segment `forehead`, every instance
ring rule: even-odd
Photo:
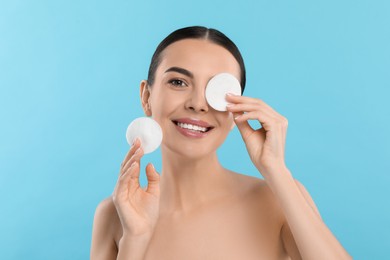
[[[194,73],[194,75],[206,75],[211,76],[223,72],[228,72],[234,75],[240,80],[240,67],[237,61],[231,53],[227,49],[208,40],[202,39],[186,39],[175,42],[170,45],[162,52],[160,65],[156,73],[162,73],[167,69],[173,66],[182,67]]]

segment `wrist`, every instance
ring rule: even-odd
[[[117,259],[128,259],[141,260],[143,259],[149,245],[150,241],[152,237],[152,234],[146,233],[140,235],[136,235],[128,234],[124,233],[119,242],[118,249],[118,254]]]
[[[272,177],[281,175],[286,174],[286,172],[290,173],[288,168],[287,167],[284,163],[276,163],[272,165],[267,167],[257,167],[257,168],[262,175],[265,177],[263,178],[270,178]]]
[[[124,232],[120,241],[134,241],[138,242],[146,241],[150,240],[153,234],[154,233],[150,232],[139,234],[133,234]]]
[[[289,169],[284,165],[277,165],[277,166],[260,171],[261,173],[264,177],[265,181],[269,182],[275,182],[282,181],[288,179],[293,179],[293,177]]]

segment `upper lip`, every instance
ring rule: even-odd
[[[178,123],[177,122],[189,124],[195,125],[207,128],[213,128],[213,126],[204,121],[198,119],[190,118],[181,118],[177,119],[171,120],[176,123]]]

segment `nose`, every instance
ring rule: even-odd
[[[194,88],[187,100],[185,105],[187,110],[188,109],[191,110],[195,112],[207,112],[209,109],[208,104],[205,97],[205,89],[203,88]]]

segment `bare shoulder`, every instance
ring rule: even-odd
[[[114,204],[111,196],[101,201],[98,205],[95,212],[94,219],[92,235],[91,249],[90,254],[91,259],[116,259],[117,253],[117,249],[116,238],[118,234],[118,230],[120,226],[120,221]]]
[[[250,203],[250,206],[259,210],[260,214],[264,214],[265,207],[267,214],[271,214],[273,219],[278,220],[281,226],[284,220],[284,215],[281,206],[274,195],[274,194],[264,179],[243,174],[235,172],[236,183],[239,190],[238,192],[242,194],[244,200]]]
[[[105,231],[114,231],[115,229],[117,224],[120,224],[119,216],[118,216],[114,203],[113,204],[112,196],[109,196],[101,201],[98,205],[96,209],[95,216],[95,218],[98,218],[101,222],[108,230]]]
[[[259,195],[270,196],[272,192],[267,184],[264,179],[263,179],[256,177],[235,172],[231,172],[235,174],[233,174],[235,183],[237,184],[238,192],[242,193],[243,195],[247,195],[252,197],[255,195]]]

